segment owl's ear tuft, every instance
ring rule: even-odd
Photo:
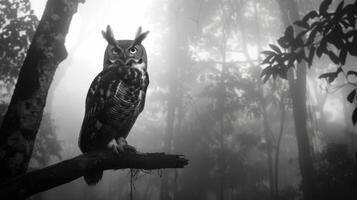
[[[102,34],[105,40],[107,40],[108,43],[114,45],[116,44],[113,32],[110,26],[111,25],[107,25],[106,31],[102,31]]]
[[[145,39],[149,32],[150,31],[147,31],[143,33],[142,34],[142,30],[140,26],[137,32],[134,40],[132,45],[130,46],[134,46],[138,44],[142,44],[140,43]]]

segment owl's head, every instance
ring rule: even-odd
[[[144,47],[141,43],[146,37],[149,32],[148,31],[143,33],[140,26],[134,39],[135,40],[116,40],[110,26],[108,24],[106,31],[102,31],[103,36],[108,43],[107,47],[105,51],[104,60],[103,70],[107,69],[113,66],[126,67],[131,67],[138,68],[138,70],[146,72],[147,66],[147,57],[146,52]]]

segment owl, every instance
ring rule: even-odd
[[[86,97],[85,114],[80,133],[79,142],[79,147],[83,153],[91,152],[109,148],[116,153],[124,152],[124,148],[129,147],[125,139],[128,135],[138,116],[143,110],[145,103],[146,92],[149,82],[149,78],[147,70],[147,57],[145,47],[141,44],[149,32],[142,32],[140,26],[134,40],[116,40],[110,27],[108,24],[106,31],[102,31],[103,37],[108,43],[104,56],[103,70],[98,74],[92,82]],[[93,185],[100,181],[103,171],[91,171],[83,176],[88,185]]]

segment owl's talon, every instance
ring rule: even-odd
[[[119,154],[119,152],[117,148],[115,147],[113,148],[112,148],[114,152],[114,153]]]
[[[135,153],[137,152],[136,148],[130,145],[126,145],[125,147],[126,151],[130,152]]]
[[[127,141],[122,137],[119,137],[117,140],[118,147],[122,153],[123,151],[124,153],[125,146],[127,145]]]
[[[118,143],[117,150],[121,153],[125,152],[124,151],[124,146],[119,144]]]
[[[114,153],[119,154],[121,154],[119,153],[124,151],[120,149],[123,149],[119,147],[121,146],[117,143],[117,141],[113,139],[113,140],[110,141],[107,146],[108,146],[109,149],[113,150]]]

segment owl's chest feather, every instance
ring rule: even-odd
[[[93,82],[87,95],[86,112],[86,120],[89,121],[93,119],[98,120],[99,124],[103,124],[108,125],[119,132],[126,133],[128,132],[143,108],[145,99],[146,90],[148,83],[145,79],[140,71],[136,69],[132,69],[128,71],[123,71],[121,72],[114,68],[109,68],[109,69],[102,71]],[[101,126],[96,127],[94,127],[100,132]]]
[[[137,110],[139,110],[140,102],[140,85],[136,84],[130,85],[122,81],[117,81],[112,85],[108,87],[107,92],[110,96],[105,106],[104,110],[104,120],[105,122],[114,126],[121,127],[125,124],[129,122],[134,118],[136,118],[138,114]]]

